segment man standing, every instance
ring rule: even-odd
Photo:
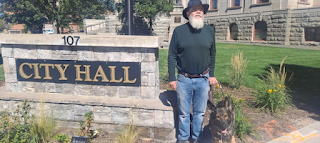
[[[214,76],[216,48],[215,45],[215,33],[212,27],[204,24],[204,15],[207,11],[209,6],[208,4],[204,4],[199,0],[189,0],[188,7],[183,10],[183,15],[189,22],[180,26],[176,27],[173,33],[169,49],[168,60],[169,83],[172,88],[177,91],[177,100],[179,125],[178,128],[178,141],[182,143],[187,142],[190,136],[190,109],[192,101],[193,103],[192,134],[193,142],[199,142],[202,129],[203,118],[206,110],[206,106],[209,88],[209,84],[215,84],[218,82]],[[175,72],[175,66],[178,70],[178,76],[176,81]]]

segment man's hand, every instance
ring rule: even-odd
[[[216,78],[214,77],[209,77],[209,84],[211,85],[218,84],[218,82]]]
[[[172,81],[170,82],[169,83],[170,87],[175,90],[176,90],[177,85],[177,81]]]

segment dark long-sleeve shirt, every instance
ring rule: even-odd
[[[209,68],[210,72],[210,77],[214,77],[216,48],[215,45],[215,33],[213,27],[206,25],[201,29],[199,30],[194,29],[189,23],[187,23],[180,26],[176,27],[173,33],[169,48],[168,59],[168,65],[169,81],[176,81],[175,72],[175,66],[177,66],[178,72],[182,72],[194,75],[195,74],[201,74]]]

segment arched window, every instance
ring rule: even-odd
[[[259,21],[255,23],[254,31],[254,35],[253,39],[256,40],[261,40],[266,41],[267,35],[267,26],[266,22],[262,21]]]
[[[234,23],[230,24],[229,28],[230,36],[230,40],[238,40],[238,25]]]

